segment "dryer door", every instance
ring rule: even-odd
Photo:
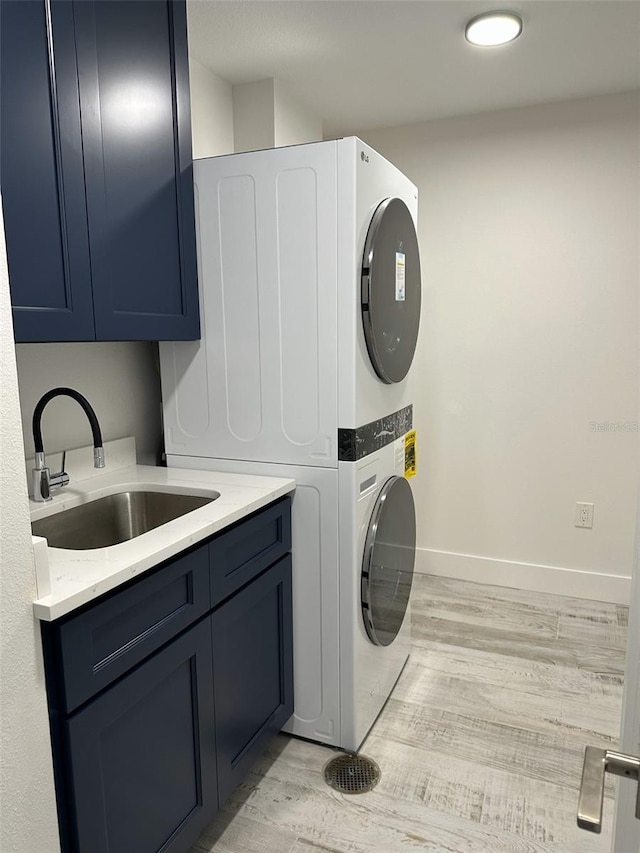
[[[362,571],[361,592],[364,623],[369,637],[374,644],[384,646],[391,644],[400,630],[408,605],[413,578],[416,536],[415,512],[412,491],[406,479],[393,475],[383,485],[373,510],[365,543]]]
[[[381,380],[389,384],[403,380],[411,365],[416,347],[420,318],[421,292],[421,270],[417,236],[411,214],[405,203],[400,198],[388,198],[378,206],[372,218],[365,243],[362,267],[361,290],[361,306],[366,344],[374,369]]]

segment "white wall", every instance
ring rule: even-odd
[[[206,68],[194,58],[189,58],[192,123],[192,138],[193,158],[196,159],[230,153],[234,151],[233,107],[232,86]]]
[[[632,562],[637,470],[637,308],[639,275],[638,94],[577,101],[363,133],[365,139],[404,171],[419,186],[419,231],[423,269],[423,309],[420,344],[412,384],[419,438],[419,475],[415,482],[419,519],[420,570],[490,582],[620,600],[628,598]],[[574,528],[575,501],[595,503],[594,529]],[[593,431],[593,424],[629,424],[629,430]]]
[[[274,147],[275,131],[274,96],[274,79],[270,78],[265,80],[241,84],[233,86],[233,112],[235,153]]]
[[[0,805],[0,850],[7,853],[32,853],[37,850],[49,853],[59,851],[53,775],[42,660],[38,626],[33,616],[31,604],[36,596],[35,573],[33,563],[18,392],[2,215],[0,209],[0,528],[2,532],[0,558]]]
[[[163,446],[161,424],[161,401],[157,344],[146,342],[125,342],[121,343],[61,343],[16,345],[16,350],[24,442],[27,456],[32,456],[34,451],[31,420],[35,405],[44,392],[54,387],[65,386],[73,388],[86,396],[96,412],[105,441],[131,435],[135,436],[138,460],[141,464],[157,464],[159,452]],[[67,398],[56,398],[48,404],[43,415],[42,428],[45,451],[52,452],[91,444],[91,433],[87,419],[78,404]]]
[[[242,84],[233,86],[233,107],[235,152],[241,152],[322,140],[322,120],[296,98],[286,85],[274,78]]]
[[[281,80],[274,79],[275,134],[275,147],[298,144],[322,140],[323,136],[322,120],[293,94]]]

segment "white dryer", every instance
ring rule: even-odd
[[[372,434],[388,434],[390,415],[396,430],[404,431],[410,426],[405,378],[416,350],[421,301],[420,262],[416,232],[417,189],[400,171],[362,141],[352,138],[205,159],[194,162],[202,340],[160,344],[166,449],[169,454],[333,467],[340,461],[354,461],[370,444]]]
[[[297,481],[293,498],[292,529],[294,637],[294,715],[284,730],[317,741],[357,752],[401,674],[409,653],[409,601],[415,557],[415,515],[411,487],[405,477],[405,440],[401,437],[355,462],[341,462],[336,469],[189,457],[169,457],[169,464],[185,467],[292,477]]]

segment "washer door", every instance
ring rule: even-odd
[[[416,535],[415,508],[411,489],[406,479],[393,475],[385,482],[376,500],[365,543],[361,585],[362,611],[367,634],[374,644],[384,646],[391,644],[400,630],[407,609],[412,583],[414,567]]]
[[[411,212],[400,198],[388,198],[378,206],[372,218],[365,243],[362,267],[361,290],[361,306],[366,344],[374,369],[381,380],[388,384],[399,382],[404,379],[412,363],[418,336],[421,300],[421,275],[418,242]]]

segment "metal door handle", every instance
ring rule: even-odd
[[[604,794],[605,774],[608,773],[640,781],[640,758],[616,752],[588,746],[585,750],[582,779],[579,799],[577,821],[580,828],[597,833],[601,833]],[[640,819],[640,785],[639,783],[636,800],[635,818]]]

